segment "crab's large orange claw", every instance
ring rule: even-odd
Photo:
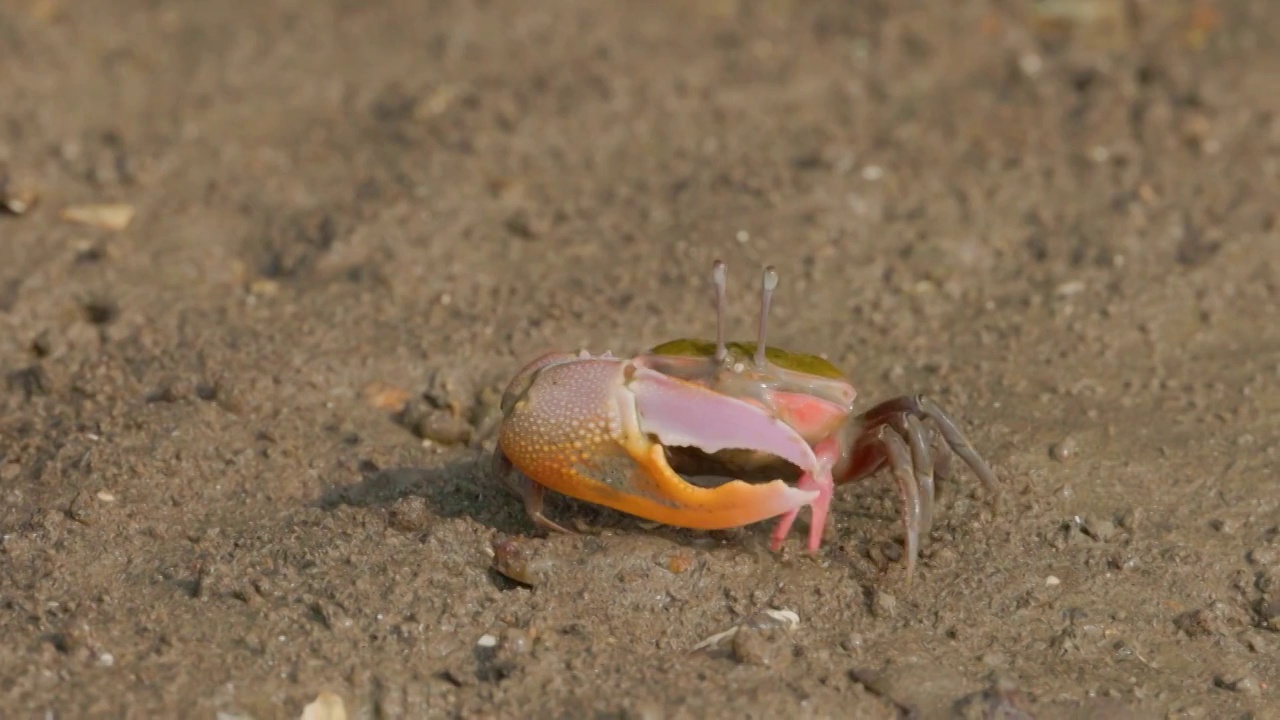
[[[813,501],[817,492],[790,486],[781,480],[755,484],[733,479],[710,489],[691,484],[670,468],[664,446],[688,446],[711,452],[727,448],[762,451],[796,464],[803,472],[820,472],[812,449],[796,431],[756,405],[614,358],[561,355],[543,357],[517,376],[504,399],[504,418],[497,450],[534,485],[665,524],[700,529],[720,529],[741,526],[793,511]]]

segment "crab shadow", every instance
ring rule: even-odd
[[[317,504],[322,510],[331,511],[341,506],[382,509],[387,511],[420,498],[433,516],[440,518],[468,518],[483,526],[507,535],[541,536],[547,534],[536,527],[528,517],[520,499],[492,474],[488,453],[477,453],[471,457],[457,459],[436,467],[417,467],[411,466],[379,468],[367,462],[360,469],[359,480],[332,488],[321,496]],[[571,526],[590,527],[599,530],[618,530],[637,527],[636,519],[613,510],[549,493],[545,503],[548,513],[565,521]]]
[[[424,502],[429,513],[440,518],[469,518],[485,526],[507,533],[529,533],[533,527],[525,518],[517,500],[490,476],[489,465],[484,455],[457,459],[434,467],[407,466],[380,468],[365,461],[359,469],[360,477],[353,482],[336,486],[324,494],[317,503],[320,508],[330,511],[342,506],[390,510],[405,503]]]

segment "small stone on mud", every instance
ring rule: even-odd
[[[424,531],[430,526],[434,517],[424,498],[419,496],[408,496],[400,498],[390,507],[387,518],[389,527],[395,530],[408,533]]]
[[[1074,458],[1078,451],[1078,446],[1076,440],[1071,437],[1067,437],[1051,446],[1049,455],[1052,459],[1060,463],[1064,463]]]
[[[270,298],[279,294],[281,286],[278,281],[268,278],[257,278],[250,282],[248,288],[248,292],[253,296],[259,298]]]
[[[679,549],[667,555],[664,565],[666,569],[675,574],[680,574],[685,572],[693,565],[694,557],[692,551],[685,549]]]
[[[1262,686],[1259,680],[1250,675],[1245,675],[1228,679],[1220,678],[1216,682],[1220,687],[1249,696],[1260,696],[1262,691]]]
[[[450,410],[436,408],[417,403],[408,403],[400,414],[399,422],[412,431],[416,436],[424,440],[448,446],[466,444],[470,442],[474,436],[474,429],[468,421]]]
[[[305,706],[301,715],[301,720],[347,720],[347,715],[343,699],[337,694],[326,691],[321,691],[314,701]]]
[[[884,559],[891,563],[897,563],[902,559],[903,553],[903,548],[900,544],[890,541],[886,541],[879,544],[879,550]]]
[[[863,637],[857,633],[850,633],[846,638],[842,640],[840,644],[841,648],[847,652],[853,653],[860,652],[864,646],[865,642]]]
[[[540,237],[550,230],[552,225],[551,220],[540,213],[521,207],[514,210],[504,221],[504,226],[508,232],[522,239],[529,240],[534,240]]]
[[[543,556],[543,543],[528,539],[503,537],[495,540],[492,545],[494,569],[504,576],[518,583],[533,587],[543,584],[548,580],[555,566],[554,562]]]
[[[474,402],[477,395],[475,384],[471,376],[460,368],[442,368],[435,371],[432,375],[427,388],[423,393],[423,398],[435,408],[448,410],[457,416],[464,415]]]
[[[97,518],[96,509],[91,498],[81,491],[73,499],[68,508],[67,515],[73,520],[85,526],[93,525]]]
[[[741,625],[758,629],[782,628],[792,630],[799,626],[800,619],[796,612],[789,610],[768,609],[749,616]]]
[[[476,645],[482,648],[492,648],[497,646],[498,640],[496,636],[487,633],[478,638]]]
[[[337,604],[328,600],[317,600],[312,605],[312,611],[319,616],[325,627],[332,631],[336,631],[352,627],[354,623],[344,610]],[[247,604],[253,604],[253,598],[257,597],[257,592],[251,592],[247,590],[237,591],[237,596],[242,596]]]
[[[992,652],[983,654],[980,661],[985,665],[992,668],[1001,668],[1007,666],[1009,661],[1008,656],[1003,653],[997,652]]]
[[[1268,647],[1266,642],[1260,634],[1254,631],[1247,631],[1241,635],[1239,639],[1242,644],[1252,652],[1258,654],[1266,654]]]
[[[49,383],[47,375],[41,366],[37,364],[22,369],[11,371],[6,374],[6,384],[9,390],[21,394],[26,401],[30,401],[34,397],[44,396],[48,394]]]
[[[1207,637],[1222,633],[1219,620],[1208,608],[1201,608],[1178,615],[1174,620],[1175,626],[1190,637]]]
[[[504,654],[513,657],[525,654],[532,649],[537,636],[536,629],[507,628],[502,634],[500,645]]]
[[[1255,565],[1266,568],[1276,568],[1280,569],[1280,547],[1272,545],[1258,546],[1249,551],[1248,556],[1249,562]]]
[[[896,613],[896,599],[893,595],[881,590],[874,591],[871,606],[871,615],[877,619],[888,619],[893,617]]]
[[[703,640],[692,648],[693,652],[709,648],[715,649],[721,646],[724,642],[734,640],[738,634],[744,630],[759,631],[781,631],[790,632],[799,626],[800,619],[796,612],[789,610],[768,609],[752,614],[727,630],[715,634]]]
[[[402,411],[409,400],[411,395],[409,391],[391,384],[376,381],[368,384],[362,389],[362,396],[369,405],[379,410],[390,413],[397,413]]]
[[[16,216],[22,215],[29,211],[35,204],[38,197],[34,190],[12,186],[0,178],[0,210]]]
[[[738,662],[744,664],[775,668],[785,664],[791,657],[793,644],[786,631],[781,628],[759,628],[743,626],[733,635],[732,650],[734,659]]]
[[[1268,600],[1264,599],[1258,603],[1258,612],[1259,618],[1265,627],[1275,630],[1280,630],[1280,599]]]
[[[132,206],[125,204],[88,204],[69,206],[61,212],[60,217],[67,222],[89,226],[102,229],[119,231],[128,227],[134,217],[135,211]]]
[[[1053,575],[1048,575],[1045,580],[1045,585],[1048,587],[1055,587],[1060,585],[1061,581],[1058,577]]]
[[[1139,508],[1132,508],[1123,512],[1120,516],[1118,522],[1120,527],[1131,533],[1138,529],[1145,518],[1143,511]]]
[[[1114,523],[1109,520],[1093,517],[1089,517],[1084,520],[1083,527],[1083,531],[1092,538],[1100,542],[1107,542],[1114,534],[1116,529]]]
[[[1025,708],[1027,700],[1024,694],[1009,681],[998,681],[992,686],[985,690],[965,696],[953,703],[950,717],[960,720],[1032,720],[1034,716]]]

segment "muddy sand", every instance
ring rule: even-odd
[[[295,718],[320,695],[353,717],[1209,717],[1280,718],[1280,52],[1280,8],[1269,2],[656,2],[67,2],[0,2],[0,497],[0,715],[6,718]],[[898,493],[887,472],[840,490],[821,552],[804,553],[805,515],[781,553],[768,550],[770,522],[722,532],[680,531],[556,495],[547,513],[582,533],[546,536],[489,472],[502,386],[523,363],[548,349],[635,352],[667,339],[715,333],[709,267],[718,256],[730,263],[730,330],[752,337],[760,267],[779,268],[771,342],[828,357],[854,379],[860,406],[924,391],[948,408],[1001,478],[1001,505],[958,463],[910,588],[903,573]],[[495,567],[494,545],[520,562],[509,578]]]

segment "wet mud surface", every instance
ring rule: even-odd
[[[1280,12],[1267,2],[555,2],[72,3],[14,0],[0,4],[0,636],[0,701],[5,717],[295,717],[324,690],[340,696],[351,717],[1280,717],[1280,205]],[[928,392],[953,414],[1002,480],[999,508],[959,463],[910,588],[903,582],[897,493],[886,473],[838,492],[826,541],[814,558],[803,553],[804,517],[781,553],[768,550],[769,522],[730,532],[678,531],[557,496],[547,512],[580,534],[545,536],[490,473],[489,452],[503,384],[524,362],[549,349],[636,352],[667,339],[715,332],[708,271],[716,256],[728,261],[731,334],[752,337],[759,267],[779,268],[770,340],[793,350],[825,354],[855,381],[861,408],[903,393]]]

